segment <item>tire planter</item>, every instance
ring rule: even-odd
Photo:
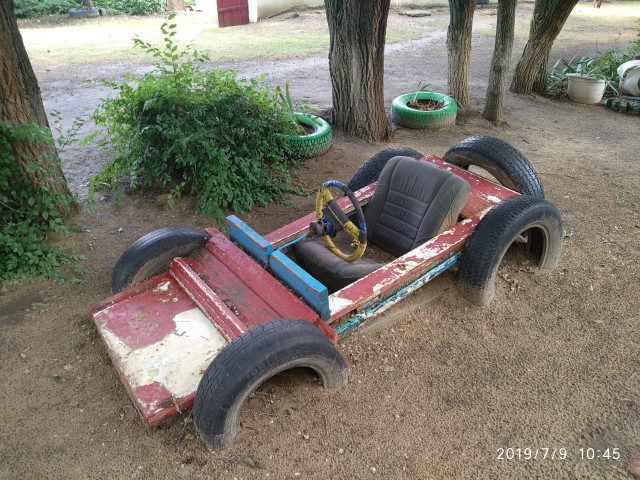
[[[467,169],[473,165],[485,170],[496,178],[500,184],[521,194],[544,198],[544,189],[536,171],[524,155],[508,143],[498,138],[482,135],[474,135],[456,144],[445,153],[442,159],[454,165]]]
[[[315,130],[310,135],[284,135],[285,141],[288,145],[293,156],[303,159],[309,158],[323,154],[328,150],[331,144],[332,133],[330,125],[323,119],[315,116],[295,112],[296,121]]]
[[[377,180],[387,162],[392,158],[399,156],[411,157],[417,159],[422,158],[424,155],[411,148],[405,147],[389,147],[379,152],[364,162],[354,175],[348,185],[349,189],[354,192],[364,187]]]
[[[269,322],[256,326],[243,334],[228,345],[214,359],[205,372],[197,389],[193,409],[193,419],[200,437],[209,448],[218,450],[227,446],[239,429],[240,413],[249,396],[264,382],[275,375],[289,369],[301,367],[311,368],[318,374],[325,388],[336,388],[346,384],[348,375],[345,360],[335,347],[316,326],[306,321],[295,319],[284,319]]]
[[[74,18],[93,18],[98,17],[101,13],[100,8],[83,9],[73,8],[68,11],[69,17]]]
[[[575,103],[588,104],[596,104],[600,102],[604,93],[606,84],[604,80],[596,77],[577,74],[567,74],[568,80],[568,88],[567,93],[570,99]]]
[[[482,306],[488,305],[494,297],[497,270],[507,250],[517,237],[526,232],[528,239],[528,249],[537,256],[539,269],[552,269],[557,265],[561,252],[563,237],[563,229],[561,216],[554,205],[542,199],[530,196],[518,195],[507,199],[493,207],[482,219],[468,240],[462,252],[456,279],[458,288],[462,295],[474,304]]]
[[[419,92],[417,93],[409,93],[398,97],[393,100],[391,108],[392,118],[393,122],[405,127],[416,129],[420,129],[437,130],[455,125],[457,110],[457,104],[454,98],[445,95],[433,92]],[[415,98],[422,100],[432,100],[444,103],[441,109],[430,111],[422,111],[408,107],[406,104]]]
[[[159,229],[149,233],[136,240],[121,256],[118,260],[112,274],[112,292],[117,293],[134,284],[167,270],[170,263],[175,257],[187,256],[197,249],[205,244],[209,235],[199,230],[187,227],[173,226]]]
[[[634,115],[640,115],[640,103],[631,103],[630,101],[618,100],[609,98],[604,101],[604,106],[613,110],[622,112]]]

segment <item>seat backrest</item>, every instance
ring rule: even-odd
[[[375,191],[365,211],[368,235],[368,240],[389,252],[399,256],[417,247],[455,224],[470,192],[470,185],[459,176],[425,161],[421,161],[410,157],[395,157],[388,161],[380,175]]]

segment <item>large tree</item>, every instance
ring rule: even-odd
[[[390,132],[390,126],[385,112],[383,82],[385,37],[390,0],[325,0],[325,4],[330,37],[329,65],[332,83],[333,121],[337,128],[348,134],[369,140],[378,141],[387,140]]]
[[[487,119],[493,121],[498,121],[502,118],[504,107],[504,98],[508,75],[511,63],[514,38],[515,17],[517,0],[501,0],[498,5],[495,44],[494,48],[483,116]]]
[[[531,21],[529,38],[515,72],[511,85],[511,92],[529,94],[533,91],[541,93],[547,93],[547,68],[549,53],[553,44],[578,0],[536,0],[533,16]]]
[[[44,108],[38,83],[27,54],[15,17],[13,0],[0,0],[0,121],[16,126],[34,124],[49,129],[49,124]],[[57,198],[67,200],[59,202],[59,209],[64,216],[70,214],[75,206],[62,171],[59,159],[53,142],[15,142],[14,147],[15,160],[26,173],[34,190],[55,193]],[[37,164],[39,168],[32,168],[32,164]]]
[[[450,12],[450,22],[447,35],[448,63],[448,93],[462,105],[466,107],[470,104],[469,85],[469,71],[471,54],[472,26],[476,0],[449,0]]]

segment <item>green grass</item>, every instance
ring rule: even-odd
[[[100,63],[124,61],[145,63],[149,59],[144,53],[133,47],[132,37],[136,35],[148,42],[159,43],[161,39],[158,27],[163,20],[160,16],[135,17],[121,16],[79,20],[72,20],[61,16],[21,22],[20,26],[25,44],[32,62],[50,68],[77,64]],[[212,61],[295,57],[328,50],[329,36],[326,23],[323,19],[301,22],[294,20],[265,21],[243,26],[218,29],[211,26],[211,18],[205,15],[180,15],[174,20],[178,25],[177,45],[185,45],[191,43],[199,50],[208,52]],[[389,25],[387,32],[387,43],[393,43],[419,37],[428,28],[433,28],[429,22],[408,22]]]

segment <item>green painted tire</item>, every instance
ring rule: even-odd
[[[420,129],[437,130],[455,125],[457,109],[457,102],[451,97],[438,93],[425,91],[417,93],[418,100],[435,100],[443,103],[443,107],[437,110],[431,111],[423,111],[414,109],[407,106],[407,103],[413,99],[416,93],[411,93],[405,94],[398,97],[393,100],[391,108],[392,118],[393,122],[405,127],[416,129]]]
[[[313,133],[306,135],[284,135],[285,141],[288,145],[293,156],[298,158],[305,159],[320,155],[326,152],[329,148],[331,144],[332,134],[330,125],[324,119],[311,115],[304,114],[296,112],[295,116],[298,122],[314,129]]]

